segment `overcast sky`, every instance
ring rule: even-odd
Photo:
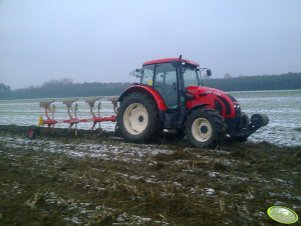
[[[222,77],[226,73],[236,76],[241,75],[278,74],[290,72],[301,72],[301,0],[118,0],[56,0],[0,0],[0,82],[10,85],[12,89],[41,85],[46,81],[53,79],[71,78],[75,82],[115,82],[134,81],[127,75],[130,71],[141,66],[144,61],[168,57],[178,57],[180,53],[185,57],[212,69],[214,77]]]

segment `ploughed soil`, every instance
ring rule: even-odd
[[[28,139],[25,134],[27,127],[9,126],[0,126],[0,225],[10,226],[16,225],[154,225],[280,225],[267,217],[266,210],[273,205],[279,205],[291,208],[301,216],[301,147],[278,147],[268,143],[227,143],[215,149],[200,149],[189,146],[185,140],[164,136],[157,142],[149,144],[138,144],[128,143],[111,133],[99,131],[93,133],[86,131],[79,131],[78,135],[68,134],[66,129],[57,129],[54,134],[43,129],[36,139]]]

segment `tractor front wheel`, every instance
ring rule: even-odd
[[[122,137],[129,141],[141,143],[142,142],[148,142],[153,140],[162,132],[161,125],[159,118],[159,113],[155,101],[150,97],[146,94],[142,93],[132,93],[123,99],[118,110],[117,121],[118,131]]]
[[[223,118],[216,112],[210,109],[204,108],[200,108],[202,109],[197,109],[192,111],[187,117],[185,125],[185,131],[187,135],[188,140],[195,146],[202,148],[214,148],[219,144],[224,141],[225,136],[226,132],[226,127]]]

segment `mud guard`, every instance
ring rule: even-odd
[[[136,91],[145,93],[149,95],[154,99],[159,110],[160,111],[166,111],[167,109],[167,107],[162,97],[159,92],[154,89],[150,86],[144,85],[137,85],[139,84],[132,86],[125,90],[120,97],[119,96],[118,102],[123,102],[121,101],[125,98],[124,97],[131,93],[138,92]]]

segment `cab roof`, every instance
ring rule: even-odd
[[[143,63],[143,66],[148,65],[154,64],[165,63],[173,62],[174,61],[179,62],[179,58],[162,58],[164,59],[160,59],[148,61]],[[199,66],[199,64],[193,61],[192,61],[185,59],[181,59],[181,61],[186,63],[189,64],[196,66]]]

